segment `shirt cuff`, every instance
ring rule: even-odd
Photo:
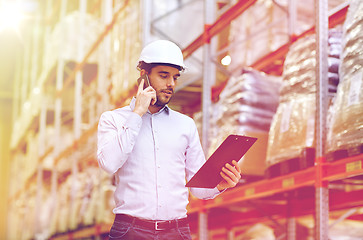
[[[220,194],[226,191],[228,189],[226,188],[221,191],[220,192],[216,186],[215,188],[217,192],[217,194]]]

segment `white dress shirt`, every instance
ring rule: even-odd
[[[113,212],[126,214],[141,218],[155,220],[171,220],[186,217],[186,207],[188,203],[188,189],[185,185],[187,180],[191,178],[206,161],[200,142],[196,126],[192,118],[175,111],[166,106],[154,115],[148,112],[141,117],[133,111],[135,104],[134,98],[129,106],[106,112],[101,115],[98,127],[98,160],[100,167],[111,174],[115,174],[116,182],[115,199],[116,207]],[[191,188],[191,193],[198,198],[204,199],[213,198],[220,193],[217,188],[211,189]]]

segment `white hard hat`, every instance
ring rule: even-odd
[[[166,40],[157,40],[150,43],[144,47],[140,55],[139,61],[138,62],[152,63],[159,63],[170,64],[178,66],[180,66],[183,71],[185,68],[185,66],[183,62],[183,55],[181,49],[174,43],[170,41]]]

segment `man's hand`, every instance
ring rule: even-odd
[[[150,105],[151,104],[155,104],[156,100],[156,91],[150,86],[146,87],[148,88],[143,89],[144,83],[144,79],[142,79],[139,84],[137,93],[136,98],[135,107],[134,112],[142,116],[146,113]]]
[[[232,162],[233,166],[232,165],[228,163],[223,167],[221,172],[220,173],[223,179],[217,186],[218,190],[221,191],[228,188],[234,187],[239,181],[241,177],[241,170],[237,162],[238,161],[233,160]]]

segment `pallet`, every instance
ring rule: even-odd
[[[306,148],[302,149],[299,156],[294,158],[288,159],[275,164],[266,169],[265,173],[265,177],[267,178],[271,178],[288,174],[297,171],[305,169],[309,167],[314,166],[315,158],[315,148]]]
[[[363,153],[363,144],[359,144],[355,146],[352,146],[342,149],[337,150],[327,153],[326,158],[327,162],[331,162],[345,158],[355,156]]]

